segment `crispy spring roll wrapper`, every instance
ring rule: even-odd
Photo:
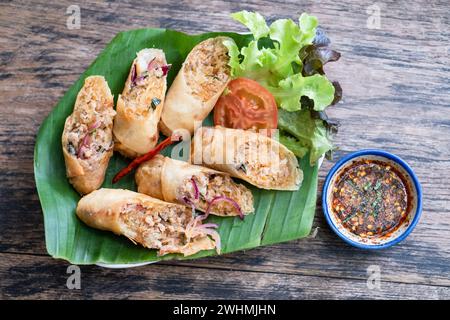
[[[90,76],[85,79],[84,85],[78,93],[73,112],[70,116],[66,119],[62,136],[62,146],[63,154],[66,166],[66,174],[70,182],[77,191],[81,194],[87,194],[99,188],[103,183],[108,163],[113,152],[113,141],[112,134],[113,118],[115,114],[113,107],[113,96],[104,77],[100,76]]]
[[[254,212],[253,201],[253,196],[250,190],[243,185],[235,183],[228,174],[204,167],[190,164],[186,162],[173,159],[159,155],[142,164],[138,169],[135,176],[138,189],[137,191],[168,202],[182,204],[191,206],[205,213],[209,209],[208,213],[220,216],[235,216],[240,215],[240,211],[244,215]],[[232,200],[235,204],[223,200],[225,197]],[[239,205],[239,210],[235,205]],[[215,198],[214,203],[210,204]]]
[[[188,207],[159,200],[146,195],[123,189],[106,189],[102,188],[83,197],[77,205],[76,214],[84,223],[93,228],[113,232],[118,235],[123,235],[132,241],[150,249],[157,249],[160,256],[170,253],[180,253],[186,256],[194,254],[202,250],[219,249],[220,237],[213,240],[207,235],[219,234],[214,230],[201,226],[201,220],[193,217],[192,210]]]
[[[230,80],[230,72],[228,50],[223,44],[224,40],[233,41],[230,37],[218,37],[205,40],[193,48],[187,57],[180,70],[168,91],[160,123],[160,127],[162,131],[166,136],[170,136],[174,130],[181,129],[189,130],[191,136],[195,130],[195,125],[199,125],[207,116],[213,108],[215,104]]]
[[[241,179],[259,188],[265,189],[284,190],[289,190],[294,191],[300,188],[303,177],[303,173],[299,167],[298,161],[294,154],[284,146],[277,141],[270,138],[266,135],[247,130],[222,128],[220,125],[215,127],[202,127],[197,130],[191,144],[191,162],[195,164],[200,164],[216,170],[228,173],[233,177]]]
[[[118,98],[116,109],[117,115],[115,119],[113,132],[115,141],[115,150],[127,157],[133,158],[146,153],[152,149],[156,144],[159,138],[158,129],[158,125],[163,107],[166,88],[166,84],[167,64],[164,52],[159,49],[143,49],[137,53],[137,56],[132,65],[122,93]]]

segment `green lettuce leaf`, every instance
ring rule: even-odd
[[[279,142],[285,146],[291,151],[298,157],[301,158],[305,156],[308,152],[309,150],[308,146],[302,144],[302,142],[287,133],[281,132],[279,136]]]
[[[257,81],[273,94],[279,107],[278,127],[280,131],[279,140],[297,156],[302,157],[309,153],[311,164],[315,163],[323,154],[333,150],[330,131],[325,120],[316,117],[319,113],[324,115],[326,107],[340,100],[342,92],[338,83],[334,84],[328,80],[323,71],[323,65],[330,61],[337,61],[341,55],[329,48],[330,41],[323,31],[318,26],[318,21],[316,17],[303,13],[299,18],[297,23],[290,19],[281,19],[274,21],[269,27],[261,14],[245,11],[232,14],[233,18],[247,27],[253,36],[253,40],[239,50],[238,46],[232,41],[223,42],[229,51],[231,72],[233,77],[245,77]]]
[[[290,111],[295,111],[300,109],[300,99],[302,96],[306,96],[314,101],[314,110],[322,111],[333,102],[335,89],[332,83],[324,76],[316,74],[308,77],[304,77],[299,73],[282,80],[279,82],[279,86],[271,89],[271,91],[275,98],[280,108]]]
[[[232,77],[243,77],[250,78],[262,84],[263,86],[268,87],[272,82],[276,85],[277,79],[273,78],[269,66],[274,66],[277,62],[277,57],[270,48],[266,48],[258,49],[258,42],[254,40],[249,42],[248,46],[242,47],[240,52],[234,41],[225,40],[224,44],[228,49],[230,60],[228,64],[231,68],[231,73]]]
[[[237,77],[240,69],[239,56],[239,50],[234,40],[230,39],[226,39],[223,43],[228,50],[228,54],[230,58],[229,65],[231,68],[231,76],[233,77]]]
[[[315,16],[311,16],[303,12],[299,18],[299,25],[303,35],[302,41],[305,43],[312,43],[316,35],[316,29],[318,26],[318,20]]]
[[[245,10],[231,14],[231,17],[235,20],[241,23],[247,27],[254,36],[255,40],[259,40],[259,39],[268,35],[269,31],[269,27],[268,27],[264,18],[262,15],[256,12],[249,12]]]
[[[304,148],[310,151],[310,164],[312,165],[325,153],[333,149],[331,138],[325,125],[323,120],[319,119],[313,117],[311,111],[306,109],[293,112],[289,112],[282,109],[279,110],[278,126],[281,132],[279,138],[280,142],[288,148],[295,154],[300,157],[305,156]]]
[[[290,19],[279,19],[272,23],[270,27],[270,38],[275,41],[274,44],[275,48],[271,50],[277,56],[276,63],[272,68],[272,72],[278,81],[293,74],[293,63],[300,65],[301,61],[299,55],[299,50],[303,47],[304,43],[301,41],[302,37],[302,33],[299,26]]]
[[[242,47],[240,51],[235,43],[228,41],[224,42],[230,53],[230,63],[232,77],[246,77],[257,81],[273,93],[280,108],[292,111],[301,110],[300,97],[304,94],[314,101],[316,110],[322,110],[333,101],[334,93],[334,88],[327,78],[322,76],[305,77],[301,76],[302,64],[300,53],[303,48],[312,44],[315,36],[318,23],[317,18],[304,13],[300,17],[297,23],[290,19],[280,19],[275,21],[268,27],[264,19],[260,14],[246,11],[242,11],[232,14],[232,17],[247,27],[253,35],[254,39],[246,46]],[[272,46],[264,46],[263,40],[268,37],[271,41]]]

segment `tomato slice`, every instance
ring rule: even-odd
[[[266,89],[254,80],[243,78],[238,78],[229,82],[226,92],[220,97],[215,106],[214,111],[214,124],[229,128],[246,129],[277,129],[278,111],[276,102],[272,94]]]

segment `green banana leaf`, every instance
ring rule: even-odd
[[[157,261],[163,259],[185,259],[179,255],[170,255],[158,257],[155,250],[149,250],[137,245],[123,237],[90,228],[76,218],[75,209],[80,197],[66,179],[61,143],[61,136],[66,117],[72,112],[76,97],[83,84],[86,77],[92,75],[104,75],[116,99],[121,92],[136,52],[143,48],[154,47],[163,49],[172,68],[168,77],[168,85],[172,82],[186,56],[195,45],[206,38],[224,35],[232,37],[239,46],[245,45],[251,38],[247,35],[232,33],[207,33],[199,35],[189,35],[175,31],[162,29],[141,29],[119,33],[67,92],[43,123],[39,131],[35,147],[34,162],[35,179],[44,217],[46,245],[48,253],[55,258],[65,259],[74,264],[92,264],[96,263],[117,264],[127,264]],[[304,181],[299,191],[295,192],[261,190],[247,185],[253,192],[255,203],[255,213],[246,217],[244,221],[233,217],[226,218],[210,217],[208,221],[218,223],[222,242],[222,254],[300,238],[307,236],[310,232],[315,211],[318,175],[318,166],[310,166],[307,156],[299,161],[304,174]],[[129,175],[113,186],[111,182],[113,176],[129,162],[116,153],[111,159],[103,187],[136,189],[133,174]],[[204,256],[215,255],[215,251],[211,250],[198,253],[187,258],[196,258]],[[205,125],[212,125],[211,116],[205,120]]]

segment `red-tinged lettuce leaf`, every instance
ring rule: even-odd
[[[340,60],[341,54],[337,51],[330,48],[331,42],[322,28],[318,27],[316,30],[316,35],[312,44],[305,47],[299,52],[303,63],[302,76],[312,76],[317,74],[326,75],[323,66],[329,62],[334,62]],[[342,97],[342,89],[340,85],[337,81],[332,82],[335,89],[334,98],[331,105],[333,105],[340,101]]]
[[[338,52],[327,47],[316,47],[315,45],[311,45],[305,48],[305,57],[303,60],[303,69],[302,74],[305,76],[311,76],[315,74],[321,74],[321,75],[325,74],[323,67],[326,63],[335,61],[339,60],[341,54]]]
[[[336,104],[342,99],[343,93],[342,87],[340,86],[339,82],[335,81],[332,82],[332,83],[335,89],[334,99],[333,100],[331,104],[331,105],[335,105]]]

